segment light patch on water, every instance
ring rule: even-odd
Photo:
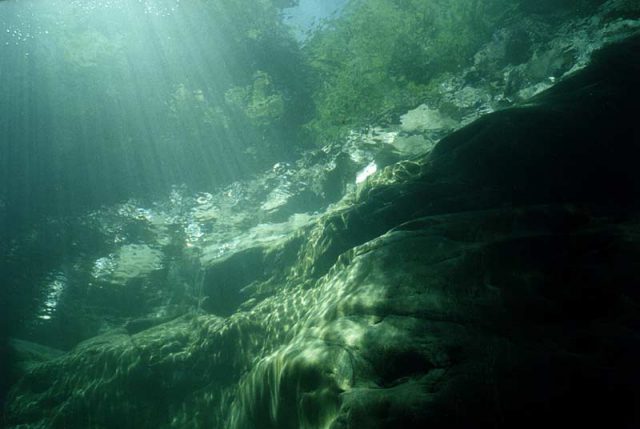
[[[293,7],[285,8],[283,12],[286,20],[293,29],[297,40],[304,41],[312,34],[314,29],[320,26],[329,19],[338,15],[346,4],[348,0],[299,0]]]
[[[156,215],[151,209],[140,207],[139,208],[137,204],[134,200],[131,200],[125,203],[124,203],[118,207],[117,212],[122,217],[152,222]]]
[[[392,144],[399,133],[396,131],[390,131],[381,127],[371,127],[366,134],[359,134],[365,143],[374,143],[380,142],[386,144]]]
[[[278,223],[263,223],[251,228],[245,233],[237,235],[232,238],[225,237],[221,237],[221,241],[212,241],[208,242],[203,246],[200,261],[204,265],[216,260],[227,256],[233,253],[259,245],[270,245],[281,240],[285,240],[301,228],[316,219],[319,216],[303,213],[299,213],[291,216],[286,222]]]
[[[117,252],[95,260],[91,275],[96,279],[116,284],[125,284],[132,279],[146,276],[153,272],[163,268],[163,252],[145,245],[130,244],[122,246]]]
[[[449,129],[455,128],[457,124],[455,121],[439,112],[438,110],[432,109],[426,105],[423,104],[408,112],[400,117],[401,123],[401,129],[406,132],[418,132],[430,130]]]
[[[365,168],[358,173],[356,177],[356,184],[359,184],[363,182],[370,176],[376,173],[378,168],[377,169],[377,165],[374,160],[372,162],[368,164]]]
[[[46,286],[47,294],[37,317],[42,320],[50,320],[56,311],[59,301],[67,285],[67,279],[64,273],[56,272],[50,279]]]
[[[214,221],[219,215],[220,209],[216,206],[213,194],[205,193],[198,193],[195,199],[196,206],[191,209],[193,219],[198,222],[203,222]]]
[[[268,212],[273,211],[280,207],[284,206],[292,195],[288,190],[280,188],[276,188],[268,195],[266,201],[261,205],[261,209]]]
[[[213,195],[207,192],[203,192],[196,195],[196,202],[201,205],[208,204],[210,204],[213,200]]]
[[[197,242],[204,236],[204,232],[202,230],[200,224],[194,222],[189,224],[185,226],[184,231],[186,236],[186,240],[187,244],[192,244]]]
[[[121,11],[129,9],[132,3],[136,3],[141,6],[144,13],[149,15],[161,17],[171,16],[180,6],[181,0],[137,0],[133,2],[130,0],[73,0],[68,4],[78,10],[86,12],[102,11],[111,9]]]
[[[92,276],[97,279],[106,277],[112,274],[115,269],[115,254],[110,254],[109,256],[100,258],[95,261],[92,270]]]

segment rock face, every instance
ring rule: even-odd
[[[455,428],[538,427],[550,423],[625,428],[639,427],[639,327],[640,183],[636,162],[640,154],[640,130],[636,116],[640,84],[640,36],[598,52],[592,65],[522,106],[491,114],[447,137],[426,157],[398,163],[373,176],[355,193],[290,237],[243,252],[251,261],[229,261],[236,271],[226,281],[244,287],[231,308],[212,301],[212,313],[195,312],[139,332],[113,331],[83,343],[62,356],[30,365],[11,393],[7,414],[9,428],[333,428]],[[270,269],[260,273],[246,273],[253,260]],[[229,273],[211,271],[212,281]]]

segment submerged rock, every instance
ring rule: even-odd
[[[8,409],[8,427],[21,428],[308,428],[454,428],[539,427],[551,421],[573,426],[638,427],[637,412],[640,350],[638,305],[640,184],[636,163],[640,153],[640,133],[635,114],[640,85],[639,37],[600,51],[591,66],[519,107],[490,114],[444,139],[426,156],[395,164],[371,177],[325,214],[309,220],[297,233],[218,260],[207,274],[212,279],[233,273],[208,295],[234,293],[230,307],[212,301],[208,311],[190,314],[133,334],[119,329],[81,344],[66,354],[28,367],[11,393]]]

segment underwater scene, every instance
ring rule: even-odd
[[[637,0],[0,0],[0,427],[10,429],[474,429],[564,427],[640,428],[640,4]]]

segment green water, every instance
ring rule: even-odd
[[[62,210],[66,207],[108,202],[131,195],[164,190],[176,182],[205,187],[228,182],[268,164],[258,157],[282,157],[285,146],[294,144],[291,134],[283,125],[269,127],[274,122],[288,121],[286,127],[294,127],[301,112],[285,111],[281,92],[286,80],[288,109],[300,100],[295,77],[296,46],[287,46],[289,39],[270,5],[233,3],[116,1],[74,2],[27,1],[2,3],[2,108],[3,150],[3,171],[10,204],[32,195],[30,204],[49,203],[45,210]],[[243,88],[258,80],[257,97],[261,97],[251,119],[237,112],[232,100],[233,88]],[[246,153],[252,147],[257,153],[252,156]]]
[[[476,274],[490,265],[474,266],[476,241],[485,227],[497,241],[523,224],[545,237],[557,231],[537,217],[572,225],[581,212],[572,205],[510,216],[499,210],[516,203],[498,198],[475,204],[505,183],[487,185],[465,194],[485,177],[465,172],[490,165],[469,161],[464,150],[452,158],[442,140],[497,144],[518,135],[516,114],[483,135],[482,118],[503,110],[519,112],[537,104],[557,113],[571,111],[543,95],[590,66],[593,52],[638,34],[640,10],[634,1],[568,0],[555,2],[524,0],[0,0],[0,403],[0,423],[13,428],[314,428],[405,427],[447,419],[421,420],[436,402],[449,412],[462,396],[431,397],[457,369],[456,340],[483,336],[457,325],[439,327],[438,316],[449,323],[493,304],[498,288],[490,274],[483,274],[477,303],[464,301],[476,293],[441,267],[458,265]],[[536,152],[498,147],[502,167]],[[448,215],[458,204],[471,214],[424,221],[423,216]],[[527,200],[514,188],[504,194]]]

